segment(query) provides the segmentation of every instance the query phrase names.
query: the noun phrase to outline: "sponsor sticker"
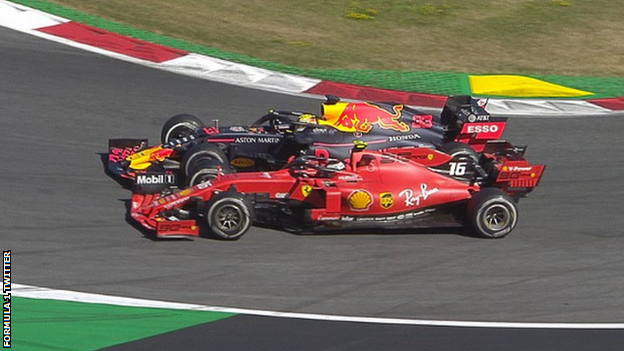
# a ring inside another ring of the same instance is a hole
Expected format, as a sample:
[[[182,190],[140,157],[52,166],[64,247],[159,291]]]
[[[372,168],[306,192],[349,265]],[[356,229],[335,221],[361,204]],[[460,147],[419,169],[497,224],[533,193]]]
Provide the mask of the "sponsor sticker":
[[[399,141],[408,140],[420,139],[422,137],[418,134],[408,134],[406,135],[402,135],[392,136],[388,137],[388,141],[391,142]]]
[[[271,144],[275,144],[280,142],[280,139],[275,137],[239,137],[235,139],[236,144],[237,143],[252,143]]]
[[[245,132],[245,128],[241,126],[233,126],[229,128],[231,130],[229,131],[238,132]]]
[[[208,127],[203,129],[206,134],[209,135],[217,134],[219,133],[219,129],[215,127]]]
[[[359,175],[346,175],[342,176],[337,177],[339,178],[337,179],[342,180],[349,182],[354,182],[358,181],[362,179]]]
[[[175,184],[175,176],[172,174],[139,174],[136,178],[136,184],[140,185],[159,184]]]
[[[190,189],[185,189],[187,190],[183,190],[180,192],[179,193],[180,196],[186,196],[192,193],[192,190]]]
[[[211,186],[213,186],[212,185],[211,181],[205,181],[207,182],[203,182],[197,185],[196,186],[197,189],[202,190],[207,188]]]
[[[489,122],[490,120],[490,115],[478,115],[472,114],[468,116],[468,121],[472,123],[475,122]]]
[[[343,222],[387,222],[407,220],[415,219],[425,214],[435,211],[434,209],[429,209],[416,212],[404,213],[396,215],[386,216],[348,216],[350,215],[341,216],[340,219]]]
[[[399,197],[403,197],[405,201],[405,207],[418,207],[432,195],[440,191],[437,187],[430,189],[428,184],[422,183],[420,187],[419,192],[417,192],[412,189],[405,189],[399,193]]]
[[[370,192],[365,190],[359,189],[353,191],[349,196],[347,200],[352,211],[368,211],[373,202],[373,198]]]
[[[337,221],[341,219],[342,218],[338,215],[321,215],[316,219],[319,221]]]
[[[390,192],[385,192],[380,194],[380,206],[384,209],[389,209],[394,205],[394,201],[393,194]]]
[[[253,159],[247,158],[240,157],[233,159],[231,162],[232,165],[239,168],[247,168],[252,167],[255,165],[255,161]]]
[[[482,123],[477,122],[475,123],[466,123],[463,127],[461,133],[464,134],[477,134],[477,138],[499,138],[504,131],[505,126],[505,122],[480,122]]]

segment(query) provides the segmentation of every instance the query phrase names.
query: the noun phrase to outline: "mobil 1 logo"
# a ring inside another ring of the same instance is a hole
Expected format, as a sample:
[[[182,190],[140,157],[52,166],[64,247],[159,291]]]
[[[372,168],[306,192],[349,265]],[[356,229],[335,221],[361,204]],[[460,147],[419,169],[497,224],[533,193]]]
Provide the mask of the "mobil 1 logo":
[[[174,174],[158,173],[146,173],[144,174],[138,174],[136,178],[136,185],[174,185],[176,181]]]
[[[139,174],[136,177],[133,191],[140,193],[155,193],[159,192],[168,188],[175,188],[177,184],[177,180],[175,175],[170,173],[153,173],[149,172],[151,173]]]

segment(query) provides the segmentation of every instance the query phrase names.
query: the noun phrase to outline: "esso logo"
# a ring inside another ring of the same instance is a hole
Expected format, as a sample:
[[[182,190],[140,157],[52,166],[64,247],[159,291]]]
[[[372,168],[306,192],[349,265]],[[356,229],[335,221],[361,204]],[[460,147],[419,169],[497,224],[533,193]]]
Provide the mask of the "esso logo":
[[[499,131],[499,127],[496,125],[468,125],[467,128],[467,132],[470,133],[495,133]]]

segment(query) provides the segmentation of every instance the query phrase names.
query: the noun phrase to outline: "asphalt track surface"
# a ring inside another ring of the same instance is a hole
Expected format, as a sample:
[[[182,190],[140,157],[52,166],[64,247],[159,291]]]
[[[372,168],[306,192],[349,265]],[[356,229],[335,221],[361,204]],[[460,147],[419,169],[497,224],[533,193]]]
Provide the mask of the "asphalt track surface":
[[[68,290],[220,306],[295,312],[361,316],[470,321],[540,322],[624,322],[624,312],[624,223],[622,135],[624,131],[624,118],[613,117],[541,119],[513,118],[504,136],[517,144],[529,144],[528,160],[549,165],[540,186],[520,204],[520,224],[509,237],[499,240],[478,239],[459,232],[431,230],[385,235],[381,232],[343,235],[300,236],[278,231],[254,228],[236,243],[208,239],[156,241],[148,238],[124,220],[130,193],[105,175],[101,154],[106,152],[108,137],[148,137],[155,144],[165,118],[183,112],[196,114],[208,121],[218,117],[222,123],[248,123],[271,108],[318,111],[319,100],[277,94],[199,80],[123,62],[0,28],[0,161],[0,249],[12,250],[14,282]]]

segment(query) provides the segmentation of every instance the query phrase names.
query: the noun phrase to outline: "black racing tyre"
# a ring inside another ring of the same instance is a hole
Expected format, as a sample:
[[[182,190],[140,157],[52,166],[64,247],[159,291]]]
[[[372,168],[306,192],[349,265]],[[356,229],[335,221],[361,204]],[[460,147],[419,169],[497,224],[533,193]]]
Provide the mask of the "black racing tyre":
[[[495,188],[485,188],[477,193],[470,199],[467,209],[467,218],[475,232],[481,236],[487,238],[501,238],[509,234],[515,227],[518,221],[518,211],[515,201],[502,190]]]
[[[202,160],[209,160],[213,162],[215,168],[220,165],[227,172],[230,170],[228,158],[222,150],[215,146],[203,142],[202,144],[198,144],[190,148],[184,155],[181,162],[180,167],[184,175],[188,177],[191,173],[191,170],[196,167],[197,163]]]
[[[458,142],[449,142],[444,144],[440,147],[440,151],[447,153],[455,158],[462,159],[466,159],[470,158],[476,161],[480,160],[479,159],[479,155],[470,145]]]
[[[204,126],[203,122],[198,118],[189,114],[178,114],[166,121],[161,131],[161,143],[164,144],[172,140],[187,137],[199,129],[203,128]]]
[[[253,208],[249,201],[244,196],[239,193],[231,191],[227,191],[216,195],[209,201],[205,205],[204,217],[210,231],[218,238],[226,240],[238,240],[249,228],[253,222]]]
[[[211,159],[200,159],[190,168],[189,173],[186,177],[186,186],[192,187],[204,182],[208,181],[217,177],[219,170],[219,166],[222,166],[221,162]],[[221,167],[221,173],[229,173],[230,169],[227,167]]]

